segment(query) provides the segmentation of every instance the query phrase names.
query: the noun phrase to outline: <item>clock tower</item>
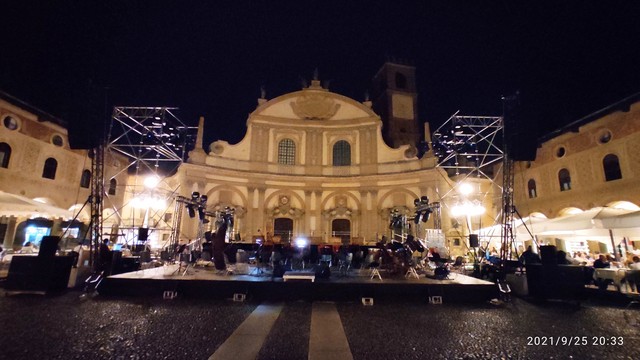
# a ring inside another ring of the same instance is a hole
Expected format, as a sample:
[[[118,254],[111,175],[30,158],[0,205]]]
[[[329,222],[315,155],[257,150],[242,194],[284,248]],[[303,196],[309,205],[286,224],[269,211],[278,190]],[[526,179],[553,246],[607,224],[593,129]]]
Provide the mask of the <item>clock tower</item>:
[[[373,109],[381,118],[383,122],[383,138],[389,146],[396,148],[407,143],[415,147],[421,139],[420,127],[418,123],[417,106],[417,97],[415,71],[415,67],[397,62],[386,62],[377,73],[373,80],[372,93]]]

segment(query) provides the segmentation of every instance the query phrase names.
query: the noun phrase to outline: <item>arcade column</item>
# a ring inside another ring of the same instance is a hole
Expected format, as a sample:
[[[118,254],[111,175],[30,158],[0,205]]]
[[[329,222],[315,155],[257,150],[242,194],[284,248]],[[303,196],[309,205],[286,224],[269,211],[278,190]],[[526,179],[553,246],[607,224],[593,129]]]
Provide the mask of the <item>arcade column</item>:
[[[0,219],[0,224],[6,225],[2,247],[4,249],[12,249],[15,238],[17,223],[17,218],[13,216],[2,216]]]

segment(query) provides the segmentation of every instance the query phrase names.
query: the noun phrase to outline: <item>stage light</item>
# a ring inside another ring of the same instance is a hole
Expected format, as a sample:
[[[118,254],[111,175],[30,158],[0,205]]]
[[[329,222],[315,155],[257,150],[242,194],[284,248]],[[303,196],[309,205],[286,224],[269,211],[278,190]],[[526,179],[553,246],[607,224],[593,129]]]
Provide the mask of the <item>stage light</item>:
[[[393,210],[390,214],[390,223],[389,228],[392,229],[401,229],[403,226],[403,215],[397,210]]]
[[[472,185],[469,183],[464,182],[458,184],[458,191],[461,195],[466,196],[467,196],[473,193],[474,189]]]
[[[452,206],[451,211],[452,216],[456,217],[467,216],[478,216],[483,214],[487,210],[478,202],[474,202],[464,201],[466,202]]]
[[[298,248],[304,248],[308,245],[308,241],[307,239],[302,237],[297,237],[299,238],[296,238],[294,242],[295,242],[295,246]]]
[[[160,182],[160,178],[158,176],[154,175],[151,175],[144,178],[143,183],[146,188],[151,189],[155,188]]]

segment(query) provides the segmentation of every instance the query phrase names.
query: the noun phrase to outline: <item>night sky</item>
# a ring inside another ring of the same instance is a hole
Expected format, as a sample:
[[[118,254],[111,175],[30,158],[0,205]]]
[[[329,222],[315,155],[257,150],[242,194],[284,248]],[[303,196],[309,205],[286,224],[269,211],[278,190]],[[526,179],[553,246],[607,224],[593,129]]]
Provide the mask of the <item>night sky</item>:
[[[430,122],[433,130],[457,110],[466,115],[501,115],[501,96],[521,93],[521,118],[534,126],[539,136],[640,91],[640,1],[399,1],[128,1],[5,1],[0,4],[3,34],[0,38],[0,89],[86,130],[105,119],[105,105],[180,107],[179,118],[193,126],[201,114],[206,118],[205,144],[221,138],[235,144],[244,135],[247,116],[254,108],[263,86],[269,99],[296,90],[318,70],[320,81],[328,82],[331,91],[363,101],[372,78],[386,59],[401,59],[417,66],[420,120]]]

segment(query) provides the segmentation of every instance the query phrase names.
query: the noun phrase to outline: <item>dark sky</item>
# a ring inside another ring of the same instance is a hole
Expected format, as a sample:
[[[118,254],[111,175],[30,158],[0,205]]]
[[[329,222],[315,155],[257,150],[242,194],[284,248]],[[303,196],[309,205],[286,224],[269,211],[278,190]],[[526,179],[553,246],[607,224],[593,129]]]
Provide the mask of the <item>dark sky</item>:
[[[330,90],[362,101],[375,73],[387,58],[407,59],[417,67],[420,119],[436,127],[458,110],[467,115],[501,115],[501,96],[521,92],[521,117],[543,134],[640,90],[640,1],[400,1],[109,1],[5,1],[0,4],[4,34],[0,37],[0,89],[73,123],[103,115],[105,93],[109,104],[137,106],[179,106],[179,118],[194,126],[200,114],[206,117],[206,144],[219,138],[235,143],[244,135],[247,116],[254,109],[263,85],[269,99],[301,88],[301,79],[310,79],[317,67],[321,81],[330,80]]]

